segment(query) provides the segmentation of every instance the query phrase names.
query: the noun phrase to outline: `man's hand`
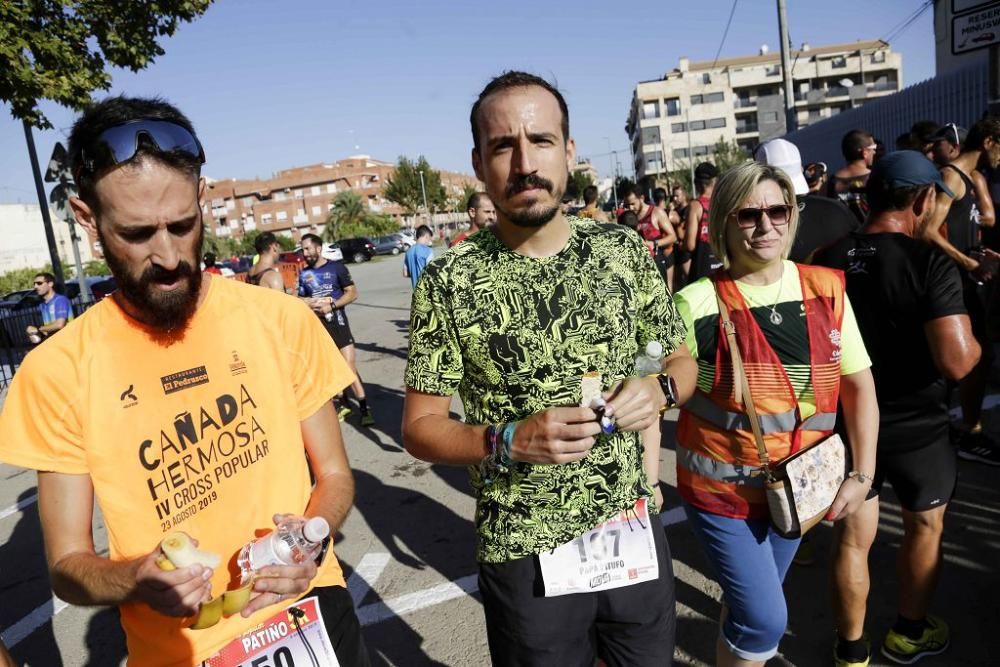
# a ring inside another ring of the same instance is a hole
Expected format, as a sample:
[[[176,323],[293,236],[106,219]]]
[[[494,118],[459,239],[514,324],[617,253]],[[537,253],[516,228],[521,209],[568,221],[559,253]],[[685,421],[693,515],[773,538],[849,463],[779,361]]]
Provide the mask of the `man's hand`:
[[[864,503],[871,488],[871,482],[861,482],[854,478],[846,478],[843,482],[833,503],[825,518],[832,521],[838,521],[856,512]]]
[[[310,589],[312,580],[317,576],[318,568],[311,559],[297,565],[277,565],[264,567],[254,574],[253,595],[247,607],[240,613],[245,619],[262,608],[287,600],[295,600]],[[294,518],[306,519],[292,514],[274,514],[273,521],[276,526],[286,520]]]
[[[516,461],[537,464],[562,464],[581,460],[588,454],[595,442],[595,436],[602,432],[593,409],[580,407],[559,407],[545,410],[520,422],[514,434],[511,450],[511,457]]]
[[[136,582],[135,597],[162,615],[177,617],[186,617],[195,615],[198,611],[200,604],[211,600],[211,582],[212,570],[201,565],[196,565],[169,571],[162,570],[156,563],[157,558],[163,554],[158,547],[154,552],[144,557],[139,561],[135,576]]]
[[[654,423],[659,417],[659,408],[667,402],[657,379],[652,376],[626,378],[603,395],[609,404],[605,414],[615,419],[617,431],[643,431]]]

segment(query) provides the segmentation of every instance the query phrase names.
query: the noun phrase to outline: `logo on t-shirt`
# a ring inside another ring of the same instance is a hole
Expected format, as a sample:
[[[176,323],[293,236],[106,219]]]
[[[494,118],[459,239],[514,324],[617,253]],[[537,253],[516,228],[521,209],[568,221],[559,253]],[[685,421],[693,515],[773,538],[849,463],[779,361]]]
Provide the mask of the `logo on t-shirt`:
[[[240,358],[236,350],[232,350],[232,361],[229,365],[232,377],[233,376],[244,374],[248,371],[246,365]]]
[[[138,399],[134,391],[134,385],[130,385],[120,394],[120,399],[123,408],[127,408],[132,407],[138,403]]]
[[[210,382],[205,365],[173,373],[160,378],[165,394],[168,395],[181,390]]]

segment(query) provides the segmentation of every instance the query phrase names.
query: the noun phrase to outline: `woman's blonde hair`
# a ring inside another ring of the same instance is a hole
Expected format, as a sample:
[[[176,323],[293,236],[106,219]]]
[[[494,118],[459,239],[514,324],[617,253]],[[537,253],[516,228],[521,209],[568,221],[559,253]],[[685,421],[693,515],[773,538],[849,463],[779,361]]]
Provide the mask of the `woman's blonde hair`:
[[[714,189],[709,208],[709,234],[711,248],[727,270],[730,266],[727,242],[728,231],[731,227],[727,223],[729,215],[742,206],[761,182],[768,180],[776,182],[781,189],[786,204],[790,206],[790,215],[787,230],[785,234],[785,246],[782,252],[783,260],[788,257],[797,230],[798,220],[798,208],[793,185],[787,175],[780,169],[770,166],[748,161],[727,171],[721,175]]]

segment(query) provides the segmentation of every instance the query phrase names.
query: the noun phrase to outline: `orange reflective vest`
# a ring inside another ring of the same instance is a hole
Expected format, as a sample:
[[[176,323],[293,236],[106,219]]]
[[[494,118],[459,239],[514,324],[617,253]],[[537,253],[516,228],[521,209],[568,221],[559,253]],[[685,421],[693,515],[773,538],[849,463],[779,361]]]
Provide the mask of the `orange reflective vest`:
[[[828,436],[835,426],[839,392],[841,359],[840,336],[845,297],[845,284],[842,272],[819,267],[798,265],[809,343],[811,380],[817,412],[803,421],[796,394],[779,359],[769,344],[733,280],[726,271],[717,271],[711,278],[730,312],[770,460],[775,462]],[[714,378],[710,393],[699,389],[681,409],[677,430],[677,478],[680,495],[691,505],[708,512],[734,518],[768,518],[761,463],[745,407],[735,401],[729,349],[720,319]]]

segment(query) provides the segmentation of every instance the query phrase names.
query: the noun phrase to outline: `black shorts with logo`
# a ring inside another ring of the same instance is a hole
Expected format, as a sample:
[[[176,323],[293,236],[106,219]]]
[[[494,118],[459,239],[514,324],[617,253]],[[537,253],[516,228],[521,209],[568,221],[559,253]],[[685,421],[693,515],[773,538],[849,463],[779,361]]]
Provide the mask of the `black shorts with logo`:
[[[915,512],[928,511],[948,503],[953,498],[957,482],[957,457],[955,449],[946,437],[918,449],[900,449],[896,451],[879,443],[876,458],[876,467],[872,489],[872,493],[879,493],[885,480],[891,484],[904,510]]]
[[[328,321],[324,317],[322,320],[327,330],[330,334],[339,349],[355,344],[346,313],[343,308],[332,310],[332,319]]]
[[[479,586],[483,599],[492,664],[496,666],[593,666],[598,656],[610,667],[626,666],[633,667],[670,665],[673,659],[676,618],[673,569],[667,541],[657,515],[650,515],[655,527],[653,534],[659,565],[659,578],[655,580],[606,591],[545,597],[538,556],[530,556],[501,563],[480,563]]]

